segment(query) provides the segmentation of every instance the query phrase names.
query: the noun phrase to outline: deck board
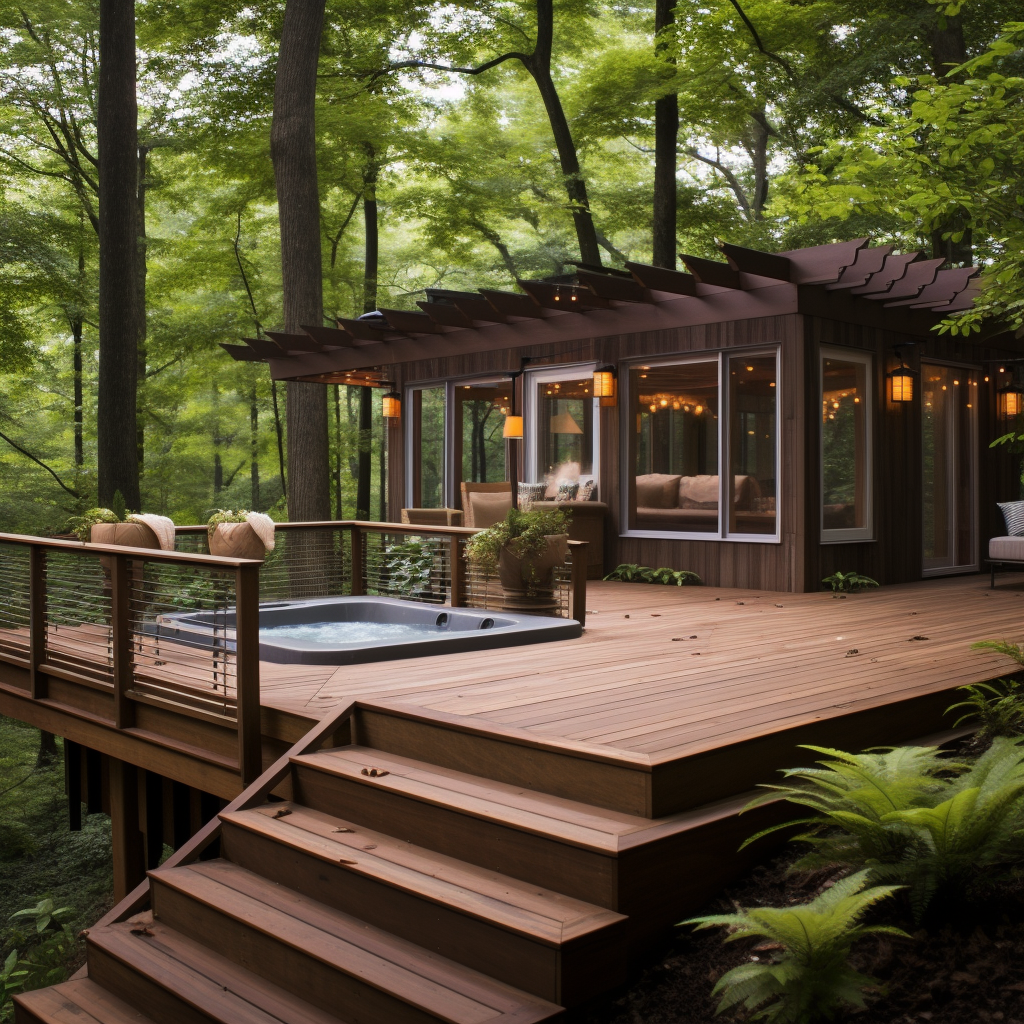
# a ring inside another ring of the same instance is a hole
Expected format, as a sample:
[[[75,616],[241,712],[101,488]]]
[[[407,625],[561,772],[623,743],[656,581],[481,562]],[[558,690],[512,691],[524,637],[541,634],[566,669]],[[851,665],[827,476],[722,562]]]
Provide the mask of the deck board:
[[[787,728],[998,677],[1014,668],[1003,656],[969,648],[978,639],[1024,639],[1024,574],[1013,574],[990,591],[987,576],[969,575],[883,588],[837,600],[827,593],[797,594],[591,582],[588,588],[588,627],[581,639],[516,648],[341,667],[261,665],[263,704],[320,717],[344,701],[358,698],[459,716],[474,726],[501,725],[536,737],[649,755],[656,763],[750,739]]]

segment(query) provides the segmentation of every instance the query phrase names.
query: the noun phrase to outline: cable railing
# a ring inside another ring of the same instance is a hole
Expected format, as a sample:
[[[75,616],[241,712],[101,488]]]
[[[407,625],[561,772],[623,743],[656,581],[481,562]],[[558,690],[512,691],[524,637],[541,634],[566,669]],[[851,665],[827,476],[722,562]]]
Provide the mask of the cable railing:
[[[0,689],[66,707],[118,730],[131,731],[184,750],[204,752],[211,762],[238,774],[244,785],[261,773],[263,752],[260,704],[259,611],[262,602],[341,596],[380,596],[436,605],[500,610],[503,598],[498,578],[467,561],[466,545],[476,531],[466,528],[356,521],[277,524],[274,550],[262,561],[210,556],[204,527],[177,527],[174,551],[101,545],[0,533]],[[555,615],[585,621],[587,545],[570,541],[567,559],[554,574]]]

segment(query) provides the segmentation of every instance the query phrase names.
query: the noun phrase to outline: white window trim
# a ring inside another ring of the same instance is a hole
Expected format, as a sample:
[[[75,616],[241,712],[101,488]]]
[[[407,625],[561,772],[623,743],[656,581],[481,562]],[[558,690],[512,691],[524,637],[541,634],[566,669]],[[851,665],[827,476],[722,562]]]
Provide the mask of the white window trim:
[[[819,347],[817,401],[814,414],[820,417],[824,391],[824,361],[828,357],[861,364],[866,367],[865,379],[866,403],[865,430],[865,450],[867,461],[864,477],[865,481],[866,526],[848,529],[824,529],[824,432],[819,425],[818,466],[819,483],[817,500],[819,516],[819,536],[821,544],[829,544],[859,542],[871,542],[875,540],[874,495],[874,456],[873,443],[875,408],[874,356],[872,352],[860,349],[823,345]]]
[[[713,532],[676,531],[626,528],[620,531],[620,537],[646,539],[690,540],[714,542],[781,544],[782,486],[783,469],[781,460],[782,408],[782,383],[780,378],[781,344],[751,348],[733,348],[698,354],[690,353],[662,357],[631,360],[620,365],[620,409],[632,410],[632,396],[630,390],[631,371],[641,366],[654,367],[717,362],[719,403],[718,424],[719,476],[720,480],[718,529]],[[725,384],[725,376],[728,358],[741,355],[750,357],[773,355],[776,361],[776,529],[773,535],[733,533],[728,532],[728,501],[732,498],[727,489],[732,476],[728,446],[729,398]],[[621,523],[628,524],[630,516],[629,497],[629,476],[632,470],[632,416],[620,414],[620,505]],[[727,472],[722,472],[723,463],[727,466]]]
[[[598,367],[596,362],[568,364],[546,364],[535,369],[527,369],[523,376],[524,453],[523,466],[524,475],[528,481],[537,481],[541,479],[537,456],[536,442],[539,432],[537,421],[540,406],[535,397],[535,385],[552,382],[560,382],[576,377],[591,376]],[[600,486],[600,403],[595,402],[593,408],[593,430],[594,444],[592,472],[585,475],[592,478]]]

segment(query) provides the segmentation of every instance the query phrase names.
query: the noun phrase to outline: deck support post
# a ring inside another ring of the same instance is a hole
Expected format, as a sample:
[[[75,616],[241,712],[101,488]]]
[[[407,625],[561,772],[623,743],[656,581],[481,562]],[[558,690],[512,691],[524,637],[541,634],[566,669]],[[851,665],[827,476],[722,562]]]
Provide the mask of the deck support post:
[[[363,574],[363,548],[362,543],[363,533],[359,526],[354,525],[350,527],[351,545],[351,556],[350,563],[351,581],[350,592],[351,596],[365,596],[365,590]]]
[[[586,623],[586,595],[588,564],[588,541],[572,542],[569,548],[571,570],[570,575],[569,602],[569,618],[576,619],[584,627]]]
[[[138,769],[131,764],[109,757],[109,794],[112,835],[113,875],[113,892],[115,904],[125,898],[145,877],[145,847],[140,825],[138,775]]]
[[[242,784],[247,785],[259,777],[263,770],[259,664],[259,563],[237,567],[235,574],[236,709],[236,718],[238,737],[238,762]]]
[[[33,699],[43,699],[47,696],[46,677],[39,669],[46,659],[47,628],[46,623],[46,582],[47,556],[45,547],[33,544],[29,550],[29,667],[30,689]]]
[[[111,595],[112,664],[114,688],[115,725],[119,730],[134,726],[134,706],[129,692],[133,684],[133,671],[131,641],[130,597],[131,579],[128,558],[115,554],[112,558],[111,573],[112,590]]]
[[[453,534],[449,540],[450,586],[450,607],[465,607],[466,595],[465,591],[466,575],[466,569],[462,554],[459,534]]]

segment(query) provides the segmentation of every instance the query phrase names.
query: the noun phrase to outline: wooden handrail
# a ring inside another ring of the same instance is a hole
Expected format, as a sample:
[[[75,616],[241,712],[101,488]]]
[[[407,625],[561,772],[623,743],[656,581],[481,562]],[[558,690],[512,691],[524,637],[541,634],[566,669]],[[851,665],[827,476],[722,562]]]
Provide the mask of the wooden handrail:
[[[101,544],[25,535],[0,533],[0,543],[18,544],[35,548],[40,548],[83,555],[121,555],[129,558],[176,563],[198,564],[225,570],[247,565],[261,566],[261,560],[235,558],[196,553],[164,550],[156,548],[140,548],[118,545]]]

